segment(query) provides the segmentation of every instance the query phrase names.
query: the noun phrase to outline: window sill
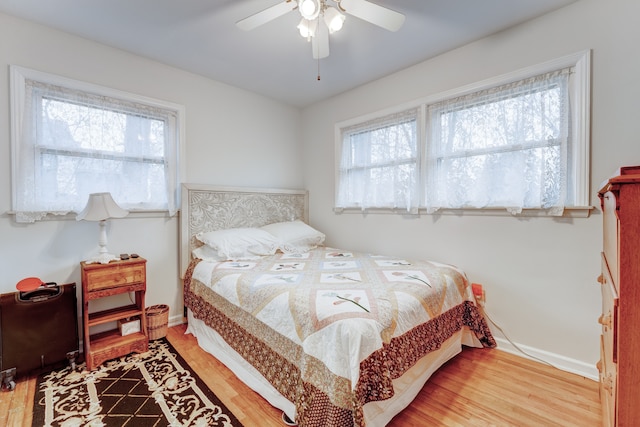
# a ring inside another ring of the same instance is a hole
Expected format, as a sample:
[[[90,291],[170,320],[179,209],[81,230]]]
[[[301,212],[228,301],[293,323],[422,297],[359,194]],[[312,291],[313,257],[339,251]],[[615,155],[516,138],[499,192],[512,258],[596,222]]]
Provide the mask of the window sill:
[[[137,210],[135,211],[129,211],[129,214],[124,218],[118,218],[118,220],[122,219],[133,218],[170,218],[169,212],[166,210]],[[72,212],[64,214],[55,214],[49,213],[43,218],[36,221],[35,222],[45,221],[76,220],[77,213]],[[4,216],[15,217],[17,213],[14,211],[7,211]],[[29,222],[26,222],[22,224],[29,224]]]
[[[595,207],[593,206],[575,206],[565,208],[562,216],[551,215],[548,210],[542,209],[523,209],[521,213],[517,214],[512,214],[504,208],[457,209],[441,209],[433,213],[428,214],[425,208],[420,208],[418,214],[411,214],[404,209],[394,208],[372,208],[364,210],[357,208],[334,208],[335,214],[355,214],[359,213],[364,215],[373,214],[393,214],[411,217],[416,217],[422,215],[440,216],[444,215],[467,216],[499,216],[520,218],[525,217],[572,218],[588,218]]]

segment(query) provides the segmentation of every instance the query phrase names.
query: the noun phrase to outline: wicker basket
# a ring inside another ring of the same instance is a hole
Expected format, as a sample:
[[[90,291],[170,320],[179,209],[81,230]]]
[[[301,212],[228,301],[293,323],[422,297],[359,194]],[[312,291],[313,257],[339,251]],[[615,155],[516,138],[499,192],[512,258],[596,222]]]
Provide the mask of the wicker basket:
[[[165,337],[167,332],[168,322],[169,306],[163,304],[159,305],[154,305],[146,308],[145,312],[147,320],[147,330],[149,339],[154,340]]]

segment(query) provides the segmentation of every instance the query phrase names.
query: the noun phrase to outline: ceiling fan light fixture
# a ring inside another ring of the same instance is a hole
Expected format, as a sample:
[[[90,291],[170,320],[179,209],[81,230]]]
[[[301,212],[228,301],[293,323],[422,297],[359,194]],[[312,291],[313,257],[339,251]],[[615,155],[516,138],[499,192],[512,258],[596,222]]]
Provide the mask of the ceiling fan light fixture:
[[[311,43],[313,58],[319,59],[329,56],[329,39],[330,34],[340,30],[343,26],[347,14],[368,22],[390,31],[396,31],[400,29],[405,19],[403,14],[379,5],[368,0],[283,0],[276,4],[236,22],[237,27],[243,30],[250,30],[273,20],[289,12],[297,9],[303,19],[296,25],[302,37],[306,38]]]
[[[327,7],[324,13],[324,19],[330,33],[338,32],[343,26],[346,16],[333,7]]]
[[[299,30],[301,36],[308,39],[315,36],[317,25],[317,20],[313,20],[311,21],[303,17],[297,27]]]
[[[319,14],[321,9],[320,0],[299,0],[298,3],[299,10],[302,17],[308,20],[312,20],[316,18]]]

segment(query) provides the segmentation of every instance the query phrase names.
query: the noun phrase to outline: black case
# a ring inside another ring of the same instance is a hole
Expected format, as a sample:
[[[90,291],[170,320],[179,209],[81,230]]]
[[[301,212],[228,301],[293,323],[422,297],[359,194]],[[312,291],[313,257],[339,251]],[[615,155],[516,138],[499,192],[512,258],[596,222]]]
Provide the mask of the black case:
[[[23,375],[37,369],[42,371],[51,370],[69,362],[74,370],[79,348],[76,287],[75,283],[43,286],[33,291],[8,293],[0,295],[0,369],[2,384],[12,390],[15,386],[14,377]]]

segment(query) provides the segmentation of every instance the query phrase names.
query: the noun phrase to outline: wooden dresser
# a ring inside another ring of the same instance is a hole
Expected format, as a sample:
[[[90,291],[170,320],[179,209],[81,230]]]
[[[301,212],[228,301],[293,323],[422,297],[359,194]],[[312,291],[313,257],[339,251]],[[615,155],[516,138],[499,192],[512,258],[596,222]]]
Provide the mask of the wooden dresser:
[[[640,421],[640,166],[621,168],[620,176],[612,177],[599,192],[603,216],[603,238],[602,273],[598,280],[602,284],[603,310],[598,322],[602,325],[601,345],[601,356],[598,366],[600,378],[600,395],[602,403],[604,426],[637,426]]]

